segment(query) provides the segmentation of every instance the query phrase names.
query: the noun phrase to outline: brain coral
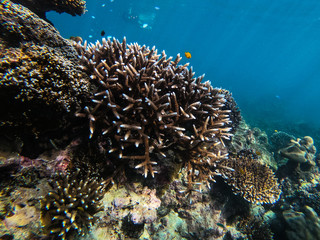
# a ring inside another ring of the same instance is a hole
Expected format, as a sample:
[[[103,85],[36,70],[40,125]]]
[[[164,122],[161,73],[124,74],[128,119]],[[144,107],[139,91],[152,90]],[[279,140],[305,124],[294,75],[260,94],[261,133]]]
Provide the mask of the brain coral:
[[[107,154],[111,154],[118,159],[125,160],[136,160],[135,168],[142,168],[145,176],[149,173],[154,176],[153,166],[159,163],[152,160],[150,155],[155,152],[165,155],[163,150],[170,148],[183,149],[189,150],[204,142],[225,145],[232,135],[232,126],[236,125],[240,116],[233,99],[228,91],[218,88],[213,88],[209,81],[202,83],[203,76],[195,78],[191,68],[187,68],[188,64],[182,65],[178,64],[181,59],[180,54],[174,59],[167,57],[164,51],[159,55],[156,49],[138,45],[137,43],[127,44],[125,38],[121,44],[118,40],[103,39],[102,43],[98,42],[90,45],[78,43],[74,44],[77,50],[88,74],[91,75],[92,98],[83,111],[76,115],[89,118],[90,132],[88,137],[104,139],[104,149]]]

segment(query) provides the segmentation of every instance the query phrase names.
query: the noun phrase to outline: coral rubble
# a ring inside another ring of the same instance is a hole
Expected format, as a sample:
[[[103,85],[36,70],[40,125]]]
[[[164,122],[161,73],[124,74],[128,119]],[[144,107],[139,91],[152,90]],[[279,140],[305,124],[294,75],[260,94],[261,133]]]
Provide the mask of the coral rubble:
[[[106,183],[98,179],[91,177],[89,173],[85,176],[80,177],[78,169],[74,174],[69,173],[65,176],[59,174],[58,179],[52,183],[53,187],[53,190],[49,192],[41,202],[41,216],[43,224],[49,234],[65,239],[69,236],[73,234],[85,235],[94,223],[96,219],[94,215],[102,210],[99,201],[103,198],[105,191]]]

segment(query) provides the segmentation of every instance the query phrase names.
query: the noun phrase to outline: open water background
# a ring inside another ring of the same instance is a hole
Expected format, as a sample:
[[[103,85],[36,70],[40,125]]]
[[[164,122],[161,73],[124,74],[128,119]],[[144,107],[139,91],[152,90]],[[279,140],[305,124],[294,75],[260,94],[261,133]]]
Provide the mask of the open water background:
[[[200,0],[196,1],[184,0],[88,0],[87,5],[88,12],[84,16],[73,17],[66,14],[48,13],[47,18],[51,21],[64,37],[79,36],[86,40],[93,42],[101,39],[101,30],[105,31],[105,37],[111,36],[121,39],[126,36],[128,42],[137,42],[141,45],[154,46],[160,51],[165,50],[168,56],[175,56],[179,52],[183,57],[182,64],[189,62],[197,76],[206,74],[205,80],[211,80],[213,87],[222,87],[231,91],[241,110],[247,122],[253,126],[258,126],[269,132],[284,130],[297,136],[309,135],[320,138],[320,1],[316,0],[303,1],[299,0]],[[192,59],[187,59],[183,56],[186,51],[192,54]]]

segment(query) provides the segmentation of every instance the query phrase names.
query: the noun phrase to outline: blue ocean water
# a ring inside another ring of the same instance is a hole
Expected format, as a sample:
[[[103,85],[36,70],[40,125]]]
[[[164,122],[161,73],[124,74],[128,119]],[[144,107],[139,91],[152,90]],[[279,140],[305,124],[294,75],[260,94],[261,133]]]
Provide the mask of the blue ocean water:
[[[47,18],[51,21],[64,37],[79,36],[86,40],[93,42],[101,39],[101,31],[105,31],[105,37],[111,36],[121,39],[126,36],[128,42],[137,42],[141,45],[154,46],[160,51],[165,50],[168,56],[174,56],[178,53],[184,56],[182,63],[189,62],[197,76],[206,74],[205,80],[210,80],[215,87],[222,87],[231,91],[241,110],[244,117],[251,125],[261,127],[270,132],[277,130],[289,131],[299,136],[309,135],[315,138],[320,137],[320,2],[315,0],[304,1],[296,0],[244,0],[240,1],[220,0],[202,0],[198,1],[186,0],[99,0],[95,1],[87,1],[87,13],[77,18],[66,14],[48,13]],[[183,54],[187,51],[192,54],[192,59],[186,59]]]

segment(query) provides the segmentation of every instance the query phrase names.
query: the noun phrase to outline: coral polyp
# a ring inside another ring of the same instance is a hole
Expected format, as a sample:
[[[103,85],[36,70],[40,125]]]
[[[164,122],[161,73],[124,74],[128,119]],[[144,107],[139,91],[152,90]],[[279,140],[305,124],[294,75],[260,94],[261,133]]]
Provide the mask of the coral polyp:
[[[103,197],[105,192],[106,183],[93,177],[89,178],[89,174],[85,177],[80,178],[79,169],[74,174],[68,173],[65,177],[62,173],[58,175],[57,180],[51,183],[53,190],[48,193],[41,201],[41,218],[45,231],[50,235],[63,239],[67,239],[76,234],[84,236],[86,234],[94,223],[96,219],[93,214],[95,214],[103,209],[100,205],[100,201]]]

